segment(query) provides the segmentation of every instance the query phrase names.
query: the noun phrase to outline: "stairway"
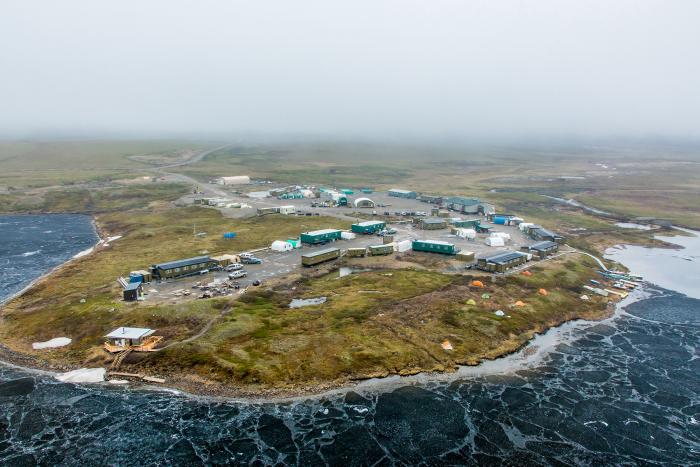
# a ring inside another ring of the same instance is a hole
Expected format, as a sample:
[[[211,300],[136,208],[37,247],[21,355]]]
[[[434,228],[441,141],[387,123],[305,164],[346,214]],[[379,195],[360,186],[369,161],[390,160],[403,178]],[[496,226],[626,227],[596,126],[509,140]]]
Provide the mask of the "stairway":
[[[132,351],[131,347],[119,353],[113,361],[111,365],[110,366],[110,370],[118,370],[123,361]]]

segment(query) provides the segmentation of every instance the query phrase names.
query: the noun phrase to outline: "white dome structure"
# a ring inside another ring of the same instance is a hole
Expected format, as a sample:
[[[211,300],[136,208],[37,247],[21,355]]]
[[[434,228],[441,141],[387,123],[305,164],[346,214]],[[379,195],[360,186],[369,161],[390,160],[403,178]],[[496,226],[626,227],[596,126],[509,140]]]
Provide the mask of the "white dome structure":
[[[365,197],[361,197],[354,200],[353,205],[354,203],[354,207],[359,208],[374,208],[375,206],[375,202],[370,199]]]

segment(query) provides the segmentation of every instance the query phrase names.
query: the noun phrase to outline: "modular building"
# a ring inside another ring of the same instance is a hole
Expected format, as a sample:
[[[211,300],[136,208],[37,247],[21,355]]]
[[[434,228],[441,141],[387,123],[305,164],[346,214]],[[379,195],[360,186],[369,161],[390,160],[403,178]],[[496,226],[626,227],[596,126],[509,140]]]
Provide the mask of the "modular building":
[[[475,257],[475,253],[470,251],[462,250],[458,251],[456,257],[459,260],[463,261],[468,262],[474,261]]]
[[[319,244],[337,240],[341,239],[342,231],[335,229],[324,229],[320,230],[307,232],[301,234],[300,239],[302,243],[312,244]]]
[[[449,209],[463,213],[473,214],[477,214],[479,211],[480,200],[477,198],[469,198],[458,196],[454,197],[451,197],[446,200],[447,207]]]
[[[394,247],[390,243],[386,245],[378,245],[368,246],[368,250],[371,256],[389,255],[394,252]]]
[[[380,231],[385,229],[386,223],[382,221],[366,221],[351,225],[351,231],[355,233],[368,234],[373,234]]]
[[[443,241],[433,240],[414,240],[412,243],[412,249],[415,251],[419,251],[437,253],[452,255],[457,254],[457,251],[454,244]]]
[[[264,207],[262,208],[257,208],[257,215],[261,216],[264,215],[270,214],[274,214],[279,212],[277,207]]]
[[[442,204],[444,199],[442,196],[437,195],[433,195],[421,194],[419,198],[418,199],[423,202],[425,202],[431,204]]]
[[[150,268],[150,272],[155,279],[160,280],[182,277],[200,273],[219,264],[214,260],[208,256],[201,256],[191,258],[152,265]]]
[[[527,260],[527,255],[521,252],[509,251],[503,251],[477,260],[477,267],[482,270],[490,272],[504,272],[514,267],[524,264]]]
[[[123,291],[123,297],[124,301],[135,301],[139,299],[139,298],[143,296],[143,288],[141,282],[129,282]]]
[[[564,241],[564,237],[556,233],[546,229],[542,228],[535,229],[530,229],[530,235],[534,240],[545,241],[550,241],[558,243],[562,243]]]
[[[314,252],[303,254],[301,257],[301,261],[303,266],[312,266],[318,264],[336,259],[340,257],[340,250],[337,248],[329,248]]]
[[[447,228],[447,223],[446,219],[442,218],[427,218],[425,219],[421,219],[419,224],[421,229],[426,230],[434,230],[443,229]]]
[[[533,258],[542,259],[557,252],[559,247],[556,242],[548,241],[541,241],[528,246],[523,247],[522,250],[533,254]]]
[[[294,214],[296,211],[296,207],[293,205],[288,205],[284,206],[280,206],[277,211],[281,214],[285,215]]]
[[[478,234],[479,233],[489,233],[493,230],[493,226],[487,223],[480,223],[474,227]]]
[[[347,252],[348,257],[362,257],[366,256],[366,248],[349,248],[348,247]]]
[[[411,199],[416,199],[418,195],[415,191],[412,191],[400,189],[393,188],[395,189],[392,189],[388,190],[388,195],[390,196]]]
[[[480,223],[480,219],[457,219],[450,222],[454,227],[463,228],[476,228]]]

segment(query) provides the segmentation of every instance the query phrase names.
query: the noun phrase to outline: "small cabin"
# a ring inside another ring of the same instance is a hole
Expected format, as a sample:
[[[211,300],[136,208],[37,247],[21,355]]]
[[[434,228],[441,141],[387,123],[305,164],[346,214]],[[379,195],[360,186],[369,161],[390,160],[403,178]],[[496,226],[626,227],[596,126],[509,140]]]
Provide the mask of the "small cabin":
[[[154,336],[155,330],[144,328],[119,327],[108,334],[104,336],[107,340],[104,344],[104,349],[111,353],[121,352],[128,350],[145,352],[154,350],[155,345],[164,338],[161,336]]]
[[[143,296],[143,289],[142,282],[131,282],[126,285],[123,291],[123,297],[124,301],[135,301]]]

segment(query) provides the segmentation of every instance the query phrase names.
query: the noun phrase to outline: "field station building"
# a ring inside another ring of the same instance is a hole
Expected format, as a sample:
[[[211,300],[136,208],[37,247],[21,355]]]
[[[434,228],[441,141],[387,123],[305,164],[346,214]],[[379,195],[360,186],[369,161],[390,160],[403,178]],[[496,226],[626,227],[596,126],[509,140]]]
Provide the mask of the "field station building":
[[[204,270],[217,266],[217,262],[208,256],[201,256],[153,265],[150,268],[150,272],[155,279],[160,280],[187,276],[199,273]]]
[[[388,244],[386,245],[373,245],[368,247],[369,252],[373,256],[389,255],[393,253],[394,249],[393,245]]]
[[[335,229],[324,229],[320,230],[307,232],[301,234],[300,239],[302,243],[312,244],[319,244],[337,240],[341,239],[342,231]]]
[[[434,230],[443,229],[447,228],[447,223],[446,219],[442,218],[427,218],[425,219],[421,219],[419,224],[421,229],[426,230]]]
[[[523,247],[523,250],[533,254],[537,259],[543,259],[550,255],[555,254],[558,250],[558,245],[556,242],[548,241],[540,241],[529,246]]]
[[[456,254],[457,252],[455,245],[451,243],[443,241],[435,240],[416,240],[412,242],[412,249],[415,251],[419,251],[452,255]]]
[[[388,195],[390,196],[411,199],[416,199],[418,195],[415,191],[411,191],[402,189],[397,189],[396,188],[388,190]]]
[[[380,231],[385,229],[386,223],[382,221],[366,221],[351,225],[351,231],[355,233],[368,234],[373,234]]]
[[[143,291],[142,282],[131,282],[127,284],[123,291],[123,297],[124,301],[135,301],[139,299],[139,298],[143,296]]]
[[[250,176],[225,176],[217,179],[216,182],[221,185],[232,185],[251,184]]]
[[[340,257],[340,250],[337,248],[330,248],[304,254],[301,256],[302,266],[311,266],[336,259]]]
[[[477,259],[477,267],[482,270],[492,272],[504,272],[512,268],[525,263],[527,260],[527,255],[521,252],[509,251],[503,251],[492,255]]]

